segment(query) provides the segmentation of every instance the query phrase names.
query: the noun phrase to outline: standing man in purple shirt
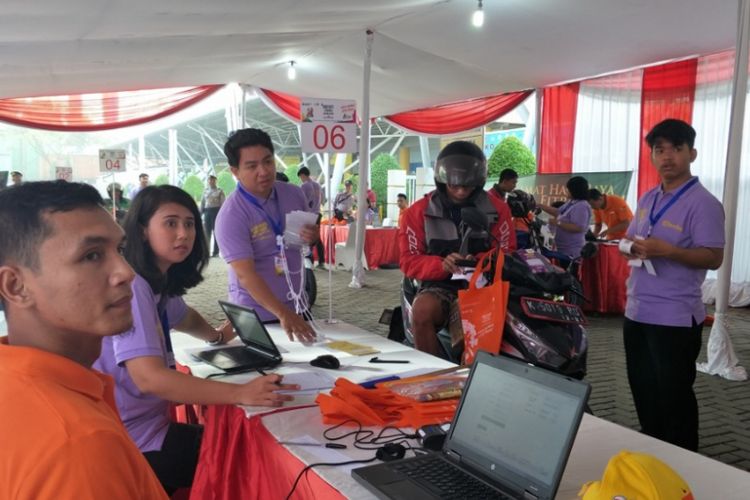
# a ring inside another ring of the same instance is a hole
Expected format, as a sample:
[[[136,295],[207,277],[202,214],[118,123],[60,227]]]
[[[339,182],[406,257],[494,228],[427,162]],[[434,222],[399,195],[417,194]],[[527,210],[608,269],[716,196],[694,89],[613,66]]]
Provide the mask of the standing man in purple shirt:
[[[321,185],[311,178],[309,169],[307,167],[303,167],[298,170],[297,174],[302,184],[300,186],[306,197],[309,207],[308,211],[320,215],[321,197]],[[319,238],[315,245],[315,247],[318,253],[319,267],[324,267],[324,247],[322,242]],[[313,254],[311,253],[309,257],[312,263]]]
[[[286,214],[295,210],[308,211],[309,207],[305,194],[300,188],[291,184],[276,181],[276,170],[273,144],[268,134],[262,130],[249,128],[236,131],[228,139],[224,148],[232,173],[238,181],[237,189],[229,195],[219,212],[215,230],[222,256],[229,264],[229,301],[255,308],[262,321],[279,321],[290,338],[306,342],[312,341],[315,336],[313,329],[295,310],[294,297],[301,294],[299,275],[304,272],[301,253],[295,249],[287,247],[283,241]],[[300,238],[310,245],[319,239],[319,225],[308,225],[301,230]]]
[[[588,201],[588,193],[589,187],[588,182],[583,176],[573,176],[566,182],[567,201],[558,208],[542,204],[537,204],[541,209],[553,216],[547,223],[551,226],[556,227],[555,236],[556,249],[560,253],[568,256],[572,260],[580,258],[582,248],[585,244],[585,235],[589,227],[592,211]],[[562,267],[567,267],[568,262],[561,262]]]
[[[705,314],[701,293],[701,285],[708,269],[716,269],[722,264],[724,241],[724,214],[722,204],[691,175],[690,165],[698,156],[693,144],[697,133],[690,125],[680,120],[668,119],[656,125],[645,138],[651,150],[651,161],[659,174],[662,183],[642,196],[627,232],[627,239],[633,242],[627,257],[649,260],[656,274],[650,273],[646,266],[633,267],[627,286],[627,301],[623,333],[629,383],[643,433],[694,451],[698,449],[698,408],[693,386],[696,374],[695,363],[701,347],[701,335]]]

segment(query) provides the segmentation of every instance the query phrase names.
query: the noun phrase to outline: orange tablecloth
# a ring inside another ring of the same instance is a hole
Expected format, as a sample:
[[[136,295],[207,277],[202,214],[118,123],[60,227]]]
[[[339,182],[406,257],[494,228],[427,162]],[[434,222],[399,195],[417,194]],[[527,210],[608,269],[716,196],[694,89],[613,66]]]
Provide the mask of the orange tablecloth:
[[[279,499],[285,498],[292,487],[294,480],[305,465],[276,440],[264,426],[260,416],[246,417],[244,411],[235,406],[218,405],[206,407],[206,421],[199,462],[190,495],[191,500]],[[336,500],[344,498],[336,489],[319,477],[313,468],[303,476],[296,488],[293,498],[326,499]]]
[[[399,255],[397,235],[398,228],[367,228],[365,231],[365,254],[369,268],[374,269],[386,264],[398,264],[399,260]],[[329,250],[329,245],[335,247],[335,243],[345,243],[348,237],[349,231],[349,226],[325,226],[321,226],[320,233],[324,248],[325,256],[325,262],[335,262],[335,250]],[[328,241],[332,231],[333,235],[333,241]]]
[[[583,307],[585,311],[604,313],[622,314],[625,310],[626,298],[626,281],[630,273],[630,269],[625,258],[620,255],[617,245],[599,244],[597,255],[589,259],[584,259],[582,265],[582,283],[585,295],[592,302],[585,302]]]

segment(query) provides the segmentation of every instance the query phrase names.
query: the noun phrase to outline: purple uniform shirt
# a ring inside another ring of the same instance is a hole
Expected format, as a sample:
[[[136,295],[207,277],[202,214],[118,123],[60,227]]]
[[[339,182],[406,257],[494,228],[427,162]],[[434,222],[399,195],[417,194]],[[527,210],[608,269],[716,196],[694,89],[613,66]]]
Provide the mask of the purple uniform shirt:
[[[276,298],[293,310],[293,302],[288,296],[289,289],[284,276],[276,271],[276,262],[279,252],[273,228],[267,217],[269,216],[284,227],[286,214],[294,210],[309,211],[305,195],[299,187],[284,182],[275,182],[272,193],[267,200],[258,200],[263,208],[262,210],[244,198],[240,192],[236,190],[230,194],[217,215],[215,233],[222,255],[227,263],[239,260],[252,259],[254,263],[256,272],[271,290]],[[275,316],[260,305],[240,283],[235,271],[230,266],[229,273],[229,301],[256,309],[262,321],[275,320]],[[293,283],[298,283],[302,262],[298,249],[287,249],[286,254]]]
[[[560,227],[556,227],[555,234],[555,240],[557,251],[574,258],[578,258],[585,243],[585,233],[589,226],[592,212],[591,208],[587,201],[583,200],[572,200],[567,202],[559,208],[558,222],[571,223],[583,228],[583,232],[574,233],[563,229]]]
[[[142,393],[131,378],[124,363],[131,359],[147,356],[161,357],[167,367],[167,351],[165,341],[157,311],[160,295],[155,295],[146,281],[137,274],[131,286],[133,292],[132,307],[133,327],[125,333],[103,339],[101,357],[93,364],[94,368],[113,377],[116,383],[115,397],[120,416],[131,437],[142,452],[160,450],[169,425],[169,402],[156,396]],[[187,311],[187,306],[181,297],[172,297],[166,301],[165,307],[170,328],[182,321]]]
[[[311,179],[309,179],[300,186],[305,195],[308,205],[308,211],[316,214],[320,212],[321,198],[321,187],[317,182]]]
[[[707,270],[689,267],[670,259],[653,257],[652,262],[657,276],[650,275],[644,267],[633,267],[627,283],[627,302],[625,316],[631,320],[654,325],[691,327],[693,319],[699,324],[705,320],[705,307],[702,302],[701,287]],[[681,248],[724,248],[724,213],[722,204],[698,182],[685,192],[661,217],[651,231],[651,235]],[[650,224],[649,214],[655,198],[654,215],[670,201],[679,189],[664,194],[660,185],[648,192],[640,199],[635,216],[627,231],[628,239],[634,240],[636,236],[646,237]]]

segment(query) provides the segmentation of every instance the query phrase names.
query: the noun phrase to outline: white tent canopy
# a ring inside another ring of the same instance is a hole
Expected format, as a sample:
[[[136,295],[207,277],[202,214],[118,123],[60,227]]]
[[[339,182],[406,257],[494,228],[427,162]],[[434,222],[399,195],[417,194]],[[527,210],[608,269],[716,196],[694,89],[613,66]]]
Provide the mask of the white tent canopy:
[[[371,115],[378,116],[472,97],[543,86],[671,59],[714,52],[734,47],[737,15],[736,2],[696,0],[485,0],[485,27],[476,30],[469,22],[476,0],[386,0],[367,2],[332,0],[302,1],[175,0],[155,1],[41,0],[33,2],[3,1],[0,31],[0,98],[71,94],[240,82],[303,96],[361,99],[366,28],[374,29],[371,87]],[[299,71],[296,81],[288,80],[285,72],[291,59]]]

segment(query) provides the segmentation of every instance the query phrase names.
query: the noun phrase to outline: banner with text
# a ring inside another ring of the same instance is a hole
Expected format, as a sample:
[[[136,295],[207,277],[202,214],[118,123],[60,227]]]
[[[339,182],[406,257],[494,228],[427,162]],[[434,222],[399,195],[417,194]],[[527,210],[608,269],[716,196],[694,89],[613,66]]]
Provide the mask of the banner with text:
[[[587,179],[590,188],[597,189],[604,194],[612,194],[626,199],[632,176],[633,171],[620,171],[616,172],[595,172],[556,174],[539,174],[521,177],[518,180],[517,188],[532,194],[537,201],[548,205],[556,201],[566,201],[566,183],[572,176],[581,176]]]
[[[305,98],[300,98],[301,120],[301,148],[303,152],[309,153],[318,152],[341,153],[354,153],[358,151],[357,138],[356,107],[356,101],[352,100]]]

